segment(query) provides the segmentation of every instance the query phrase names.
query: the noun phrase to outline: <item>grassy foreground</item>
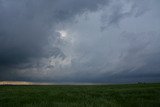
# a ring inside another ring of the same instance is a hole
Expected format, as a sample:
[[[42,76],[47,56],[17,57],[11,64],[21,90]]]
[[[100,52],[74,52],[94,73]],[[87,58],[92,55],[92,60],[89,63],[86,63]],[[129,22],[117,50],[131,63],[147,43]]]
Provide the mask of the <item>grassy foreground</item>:
[[[140,84],[110,85],[84,85],[79,86],[75,85],[63,85],[41,86],[0,86],[0,107],[160,107],[160,84],[156,83],[158,84]]]

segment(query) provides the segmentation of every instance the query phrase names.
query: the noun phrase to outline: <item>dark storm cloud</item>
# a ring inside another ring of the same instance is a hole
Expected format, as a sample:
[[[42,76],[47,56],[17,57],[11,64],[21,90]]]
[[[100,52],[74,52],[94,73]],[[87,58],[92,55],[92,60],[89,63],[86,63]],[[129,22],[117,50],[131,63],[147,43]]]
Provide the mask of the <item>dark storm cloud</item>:
[[[28,1],[24,0],[20,1],[18,0],[14,1],[8,0],[10,1],[5,1],[1,0],[0,19],[0,60],[1,58],[0,63],[2,65],[20,63],[26,60],[31,57],[41,57],[45,54],[42,50],[43,46],[48,45],[48,36],[51,35],[49,31],[52,26],[61,21],[67,20],[80,12],[82,12],[86,9],[92,10],[96,10],[99,4],[96,0],[91,2],[82,0],[78,2],[70,0],[71,1],[59,1],[61,0],[55,1],[50,0],[46,1],[42,0],[38,1]],[[55,51],[51,54],[57,54],[61,51],[60,50],[56,48],[52,50]],[[103,1],[99,3],[104,3],[104,1]]]
[[[159,14],[157,10],[159,10],[158,0],[149,1],[149,0],[93,0],[36,0],[32,1],[24,0],[0,0],[0,80],[14,80],[37,81],[68,82],[115,82],[119,83],[126,82],[135,82],[144,81],[149,82],[156,81],[160,81],[160,49],[159,51],[160,43],[160,25]]]
[[[53,56],[56,57],[60,57],[64,58],[65,56],[56,44],[57,45],[61,43],[55,43],[53,42],[58,41],[59,34],[55,32],[55,28],[56,24],[61,23],[74,19],[74,16],[82,13],[86,11],[96,11],[100,4],[101,5],[107,4],[108,0],[91,0],[93,1],[87,0],[82,0],[78,1],[74,0],[40,0],[36,1],[20,0],[0,0],[0,66],[1,78],[3,75],[4,77],[3,72],[10,72],[9,68],[12,69],[12,68],[16,68],[17,66],[21,68],[24,62],[25,63],[31,63],[26,65],[32,65],[33,63],[32,64],[32,59],[40,59],[40,58]],[[49,43],[48,36],[52,36],[52,41],[53,43]]]

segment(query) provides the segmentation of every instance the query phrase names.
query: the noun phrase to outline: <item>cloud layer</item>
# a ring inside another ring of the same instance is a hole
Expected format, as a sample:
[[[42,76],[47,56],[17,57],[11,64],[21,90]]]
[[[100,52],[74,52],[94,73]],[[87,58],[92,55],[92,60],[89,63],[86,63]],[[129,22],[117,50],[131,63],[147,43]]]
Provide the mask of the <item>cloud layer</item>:
[[[134,1],[128,0],[122,0],[118,1],[114,0],[82,0],[78,1],[72,0],[64,1],[66,0],[41,0],[37,1],[17,0],[14,1],[10,0],[6,1],[2,0],[0,2],[0,76],[0,80],[15,80],[38,81],[67,82],[134,82],[141,81],[154,82],[160,81],[159,61],[160,57],[159,43],[160,39],[160,23],[158,11],[159,7],[158,4],[158,0],[149,1],[149,0]]]

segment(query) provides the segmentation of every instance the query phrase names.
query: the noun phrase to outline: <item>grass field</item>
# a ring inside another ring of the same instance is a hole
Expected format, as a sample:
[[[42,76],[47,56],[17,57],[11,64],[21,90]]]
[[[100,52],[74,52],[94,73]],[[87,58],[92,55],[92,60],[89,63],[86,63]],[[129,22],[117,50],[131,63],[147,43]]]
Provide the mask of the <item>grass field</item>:
[[[110,85],[67,85],[37,86],[0,86],[0,107],[160,107],[160,84],[156,83],[157,84],[140,84]]]

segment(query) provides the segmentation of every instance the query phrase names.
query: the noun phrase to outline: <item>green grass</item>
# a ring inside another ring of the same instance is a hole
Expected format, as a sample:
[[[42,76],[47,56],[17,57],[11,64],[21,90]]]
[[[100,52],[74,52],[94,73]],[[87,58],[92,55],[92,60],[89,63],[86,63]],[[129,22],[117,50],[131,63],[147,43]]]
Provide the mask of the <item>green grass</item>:
[[[160,84],[156,83],[158,84],[139,84],[111,85],[74,85],[62,85],[42,86],[0,86],[0,107],[160,107]]]

